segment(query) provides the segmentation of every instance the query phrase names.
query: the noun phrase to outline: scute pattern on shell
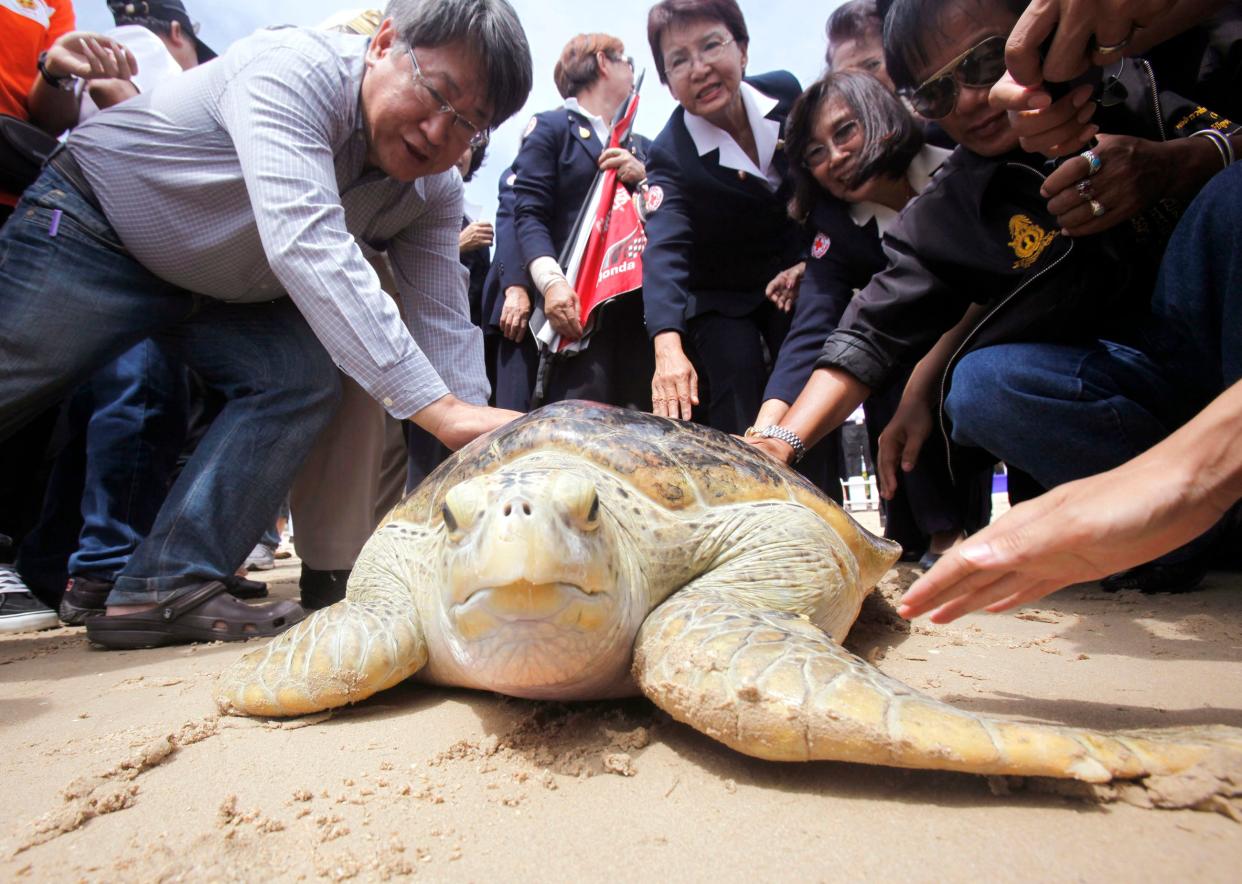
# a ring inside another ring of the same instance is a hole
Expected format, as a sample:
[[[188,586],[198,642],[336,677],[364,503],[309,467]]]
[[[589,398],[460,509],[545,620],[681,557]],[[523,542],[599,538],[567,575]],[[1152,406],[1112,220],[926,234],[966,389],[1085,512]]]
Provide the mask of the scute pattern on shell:
[[[496,470],[518,458],[539,451],[559,450],[582,457],[624,480],[634,490],[667,509],[681,510],[700,505],[717,505],[769,499],[794,499],[824,514],[824,499],[805,478],[783,469],[746,443],[694,424],[592,403],[572,401],[554,404],[527,415],[491,435],[464,447],[433,472],[394,512],[393,517],[424,523],[437,516],[445,495],[455,484]]]

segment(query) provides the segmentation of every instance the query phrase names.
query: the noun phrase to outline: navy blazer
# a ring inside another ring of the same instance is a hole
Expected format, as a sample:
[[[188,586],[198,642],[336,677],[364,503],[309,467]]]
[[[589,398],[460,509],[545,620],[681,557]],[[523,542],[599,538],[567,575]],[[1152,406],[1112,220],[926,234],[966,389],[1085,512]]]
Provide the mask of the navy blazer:
[[[718,150],[700,156],[685,123],[685,108],[678,107],[652,145],[647,166],[650,203],[660,203],[648,216],[646,231],[648,242],[643,255],[644,303],[649,335],[672,329],[684,333],[688,319],[711,310],[736,317],[748,314],[763,303],[765,287],[777,273],[800,261],[804,241],[798,227],[786,214],[790,188],[787,180],[775,193],[754,177],[720,165]],[[801,90],[794,75],[779,71],[748,78],[744,81],[779,102],[766,117],[782,123]],[[784,179],[788,167],[780,142],[773,163]]]
[[[598,170],[598,159],[605,147],[596,134],[589,119],[576,112],[563,107],[537,114],[529,124],[514,166],[518,178],[514,184],[514,224],[524,265],[541,256],[549,256],[558,260],[569,237]],[[649,142],[640,135],[632,135],[629,143],[623,145],[645,162]]]
[[[789,331],[781,345],[765,390],[764,399],[777,399],[792,404],[808,381],[828,336],[837,326],[855,291],[865,286],[873,275],[888,266],[875,218],[861,226],[854,224],[844,204],[824,194],[812,209],[807,226],[812,237],[806,262],[806,272],[801,283]]]
[[[484,331],[499,332],[499,319],[504,303],[503,293],[508,287],[516,285],[529,287],[530,283],[520,255],[516,234],[513,225],[513,183],[515,179],[514,169],[511,165],[500,177],[498,185],[498,206],[494,226],[494,255],[484,286],[481,308]]]

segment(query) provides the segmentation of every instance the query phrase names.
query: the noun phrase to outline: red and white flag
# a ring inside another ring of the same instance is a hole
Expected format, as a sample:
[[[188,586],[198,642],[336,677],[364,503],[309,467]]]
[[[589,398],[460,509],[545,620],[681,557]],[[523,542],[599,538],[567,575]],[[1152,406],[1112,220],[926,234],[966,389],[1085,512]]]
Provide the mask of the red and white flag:
[[[592,329],[592,319],[597,308],[613,298],[637,291],[642,286],[642,253],[646,243],[643,225],[632,197],[612,168],[596,175],[562,260],[567,279],[578,295],[583,336],[579,341],[562,340],[552,329],[538,309],[532,317],[532,327],[541,322],[535,337],[553,353],[577,352],[587,346]],[[629,140],[638,105],[641,76],[627,102],[620,108],[612,126],[608,147],[618,147]]]

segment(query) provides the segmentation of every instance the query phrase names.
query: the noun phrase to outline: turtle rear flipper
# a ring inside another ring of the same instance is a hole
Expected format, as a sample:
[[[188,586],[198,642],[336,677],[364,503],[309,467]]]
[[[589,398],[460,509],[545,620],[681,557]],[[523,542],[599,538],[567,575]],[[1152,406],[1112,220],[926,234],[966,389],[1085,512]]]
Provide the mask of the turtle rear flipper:
[[[674,717],[741,752],[773,761],[838,760],[911,768],[951,770],[983,774],[1071,778],[1094,783],[1178,773],[1224,753],[1235,771],[1242,771],[1242,731],[1220,727],[1106,734],[1087,730],[986,717],[962,711],[908,688],[851,654],[801,616],[749,607],[726,588],[709,582],[677,592],[650,615],[636,640],[633,673],[643,693]]]
[[[213,694],[221,712],[273,716],[297,716],[357,702],[410,676],[426,665],[428,653],[422,629],[400,571],[402,558],[391,535],[380,532],[366,545],[351,575],[347,599],[316,612],[264,646],[246,654],[221,675]]]

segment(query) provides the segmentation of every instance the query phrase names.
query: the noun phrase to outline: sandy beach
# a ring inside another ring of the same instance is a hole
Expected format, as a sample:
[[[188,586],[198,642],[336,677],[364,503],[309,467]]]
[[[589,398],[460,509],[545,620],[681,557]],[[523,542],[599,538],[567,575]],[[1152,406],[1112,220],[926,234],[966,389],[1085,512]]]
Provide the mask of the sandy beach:
[[[406,683],[347,710],[302,720],[277,722],[217,717],[210,695],[213,679],[242,649],[222,644],[110,653],[90,647],[80,627],[0,638],[0,746],[7,821],[0,842],[0,881],[386,880],[408,876],[437,881],[607,881],[903,880],[1237,881],[1242,864],[1242,825],[1219,813],[1149,809],[1053,794],[1028,781],[1005,787],[984,777],[831,763],[777,764],[746,758],[672,720],[643,699],[575,705],[539,703]],[[1242,574],[1212,574],[1204,591],[1182,596],[1107,595],[1093,586],[1070,588],[1014,615],[973,616],[946,627],[903,623],[892,604],[916,573],[903,565],[872,594],[848,643],[852,649],[912,686],[971,710],[1100,728],[1242,723]],[[264,575],[276,596],[297,597],[295,559]]]

